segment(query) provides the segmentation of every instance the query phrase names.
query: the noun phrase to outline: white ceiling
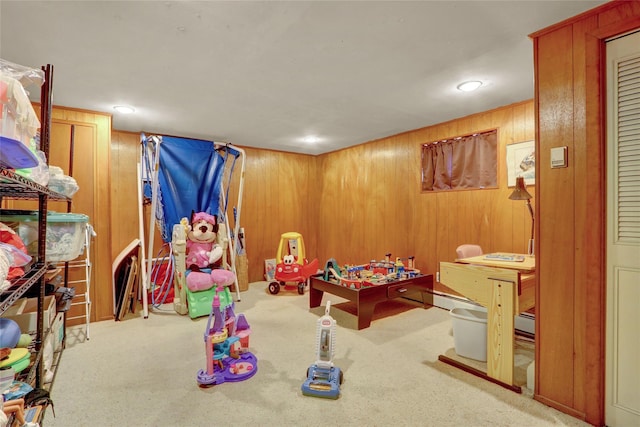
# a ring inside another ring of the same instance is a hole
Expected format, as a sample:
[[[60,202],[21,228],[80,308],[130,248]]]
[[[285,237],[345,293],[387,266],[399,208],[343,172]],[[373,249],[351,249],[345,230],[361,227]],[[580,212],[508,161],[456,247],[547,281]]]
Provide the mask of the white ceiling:
[[[605,1],[308,1],[0,1],[0,58],[36,68],[48,63],[54,65],[54,104],[113,114],[113,129],[188,137],[307,154],[323,153],[533,98],[533,49],[529,34],[599,5]],[[480,79],[486,84],[472,94],[456,91],[456,84],[469,79]],[[137,113],[125,116],[114,112],[113,105],[132,105]],[[301,140],[305,135],[315,135],[320,140],[314,145]]]

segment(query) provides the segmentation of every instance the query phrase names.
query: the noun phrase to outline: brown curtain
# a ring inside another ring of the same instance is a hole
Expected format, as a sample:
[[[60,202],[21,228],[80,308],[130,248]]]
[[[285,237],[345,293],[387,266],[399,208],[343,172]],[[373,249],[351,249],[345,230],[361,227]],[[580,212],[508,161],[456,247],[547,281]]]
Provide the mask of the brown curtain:
[[[457,189],[497,187],[497,130],[484,133],[464,136],[423,145],[422,156],[422,191],[432,191]]]

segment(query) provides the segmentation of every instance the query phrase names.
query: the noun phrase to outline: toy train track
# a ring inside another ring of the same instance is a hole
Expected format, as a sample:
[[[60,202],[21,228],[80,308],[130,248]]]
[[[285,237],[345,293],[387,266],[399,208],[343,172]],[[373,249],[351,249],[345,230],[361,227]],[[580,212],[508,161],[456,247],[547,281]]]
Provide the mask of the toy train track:
[[[371,287],[391,282],[402,279],[402,278],[413,277],[420,274],[420,270],[412,270],[404,273],[404,276],[400,276],[396,273],[393,273],[384,275],[380,273],[376,273],[366,278],[348,278],[340,276],[336,270],[332,268],[329,269],[330,275],[329,280],[339,285],[353,289],[360,289],[366,287]]]

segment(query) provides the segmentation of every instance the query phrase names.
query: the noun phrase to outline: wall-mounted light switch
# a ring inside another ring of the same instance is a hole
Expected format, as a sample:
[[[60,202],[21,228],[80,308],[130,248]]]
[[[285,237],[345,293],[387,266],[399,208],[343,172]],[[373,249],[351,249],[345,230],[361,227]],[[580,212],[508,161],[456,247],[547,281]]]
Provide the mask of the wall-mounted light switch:
[[[560,168],[567,167],[567,157],[568,147],[565,146],[561,147],[557,147],[551,148],[551,168]]]

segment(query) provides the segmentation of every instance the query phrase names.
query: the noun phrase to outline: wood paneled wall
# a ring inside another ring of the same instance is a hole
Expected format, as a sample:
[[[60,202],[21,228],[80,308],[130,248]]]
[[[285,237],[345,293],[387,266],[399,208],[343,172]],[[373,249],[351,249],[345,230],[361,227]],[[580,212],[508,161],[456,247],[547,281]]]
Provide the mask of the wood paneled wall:
[[[534,139],[533,101],[519,103],[319,156],[313,156],[250,148],[246,148],[245,186],[240,222],[245,230],[250,282],[263,280],[265,258],[274,258],[281,234],[290,231],[300,232],[304,238],[308,259],[318,258],[322,265],[328,258],[336,258],[340,264],[365,262],[372,258],[381,259],[388,251],[394,256],[415,256],[418,268],[426,272],[436,273],[440,261],[454,260],[456,247],[463,243],[478,243],[487,251],[504,251],[525,252],[531,221],[524,202],[514,202],[507,199],[513,188],[507,188],[506,167],[506,144]],[[499,145],[499,189],[420,193],[420,148],[422,143],[498,127]],[[137,202],[135,192],[135,172],[140,134],[114,131],[112,137],[113,257],[137,235],[137,222],[132,220]],[[230,194],[236,194],[237,177]],[[237,201],[230,199],[230,205],[236,205]]]
[[[111,259],[113,259],[135,239],[139,237],[137,178],[137,165],[139,160],[140,144],[140,133],[113,131],[111,135],[111,192],[112,202],[111,207],[113,222]],[[157,232],[154,238],[155,242],[161,241]],[[145,234],[148,221],[145,216]]]
[[[246,147],[245,185],[240,224],[245,229],[250,282],[263,280],[265,258],[274,258],[281,233],[298,230],[304,237],[308,258],[318,258],[321,264],[331,257],[342,263],[361,263],[373,258],[380,259],[388,252],[401,257],[416,256],[416,266],[425,272],[436,273],[440,261],[452,261],[455,257],[455,248],[461,243],[478,243],[487,251],[525,252],[531,219],[524,203],[507,199],[512,190],[506,183],[506,144],[534,139],[533,100],[515,104],[315,157]],[[140,134],[114,131],[110,134],[110,154],[103,153],[94,160],[96,181],[92,192],[82,190],[74,198],[74,206],[81,206],[86,198],[99,200],[90,214],[92,223],[97,226],[94,276],[92,320],[112,319],[113,304],[111,278],[111,260],[138,235],[136,176]],[[499,140],[499,189],[420,193],[420,148],[422,143],[497,127]],[[66,117],[78,113],[56,106],[53,117]],[[52,143],[52,149],[67,152],[64,145]],[[156,231],[154,254],[160,246],[160,239]],[[81,165],[88,160],[76,157],[76,164]],[[103,142],[96,142],[96,147],[109,146]],[[110,209],[103,204],[110,196]],[[230,205],[237,205],[237,201],[231,197]],[[437,284],[439,290],[451,292]],[[235,194],[236,178],[231,193]],[[94,119],[86,117],[85,124]]]
[[[640,28],[640,1],[614,1],[533,34],[536,84],[536,101],[538,184],[536,190],[539,202],[536,221],[539,225],[537,254],[536,379],[535,399],[597,425],[604,425],[604,385],[606,260],[605,255],[605,170],[604,47],[605,39]],[[550,170],[550,148],[568,146],[569,167]]]
[[[318,170],[315,157],[311,156],[250,148],[246,148],[247,164],[245,178],[245,190],[242,208],[241,224],[245,229],[250,282],[264,280],[264,259],[275,258],[281,234],[290,231],[297,231],[303,235],[307,258],[317,257],[317,207],[320,196],[317,189]]]
[[[441,261],[453,261],[456,256],[455,250],[458,245],[466,243],[480,244],[486,252],[500,251],[525,253],[532,221],[524,202],[515,202],[507,199],[514,188],[507,188],[506,145],[534,139],[533,101],[523,102],[397,135],[317,157],[320,201],[313,206],[319,213],[318,256],[322,263],[332,257],[341,264],[366,262],[371,259],[382,259],[386,253],[401,257],[415,256],[417,269],[435,274]],[[431,192],[421,192],[421,144],[493,128],[498,128],[499,156],[499,187],[495,189]],[[451,292],[440,285],[436,283],[436,289]]]
[[[249,282],[264,280],[264,260],[275,256],[281,234],[290,231],[297,231],[303,234],[308,257],[313,257],[316,252],[317,211],[310,208],[317,204],[316,176],[317,172],[316,162],[313,156],[285,153],[274,151],[245,148],[246,157],[244,194],[240,211],[240,226],[245,229],[246,250],[249,261]],[[140,133],[113,131],[112,136],[112,172],[113,258],[138,235],[136,177],[136,169],[139,155]],[[238,163],[234,172],[229,199],[229,206],[238,206],[237,198],[241,167]],[[154,251],[150,256],[155,256],[162,243],[159,233],[155,230]],[[145,234],[148,234],[148,209],[145,209]]]
[[[49,164],[61,167],[66,175],[70,173],[71,142],[72,126],[74,135],[73,164],[72,174],[80,189],[72,198],[71,212],[86,214],[97,235],[93,240],[91,246],[92,269],[90,295],[92,301],[91,320],[96,321],[111,319],[113,315],[111,280],[111,222],[110,211],[111,201],[109,189],[111,185],[110,162],[111,115],[69,108],[56,107],[52,109],[51,122]],[[85,280],[84,269],[69,269],[69,281]],[[47,205],[50,211],[67,212],[67,203],[52,201]],[[84,316],[84,305],[74,305],[67,314],[69,318]],[[85,284],[74,284],[77,296],[85,292]],[[29,208],[31,202],[15,202],[14,206],[21,208]],[[84,323],[84,319],[70,319],[68,325]],[[35,111],[40,114],[39,104],[35,104]],[[84,301],[79,296],[74,302]]]
[[[109,147],[111,127],[111,115],[71,109],[53,109],[52,114],[52,127],[50,156],[52,164],[58,164],[66,170],[65,161],[69,156],[67,148],[66,133],[73,124],[76,132],[73,166],[73,174],[77,181],[80,189],[72,199],[72,212],[87,214],[97,235],[91,245],[92,267],[92,285],[90,289],[91,300],[94,304],[91,311],[91,321],[112,319],[113,307],[106,302],[112,302],[111,278],[111,252],[110,183],[110,154]],[[84,306],[74,306],[68,314],[70,316],[81,316],[84,312]],[[65,205],[55,201],[49,208],[59,211],[64,211]],[[84,289],[76,289],[79,294]],[[82,323],[82,318],[75,322]]]

